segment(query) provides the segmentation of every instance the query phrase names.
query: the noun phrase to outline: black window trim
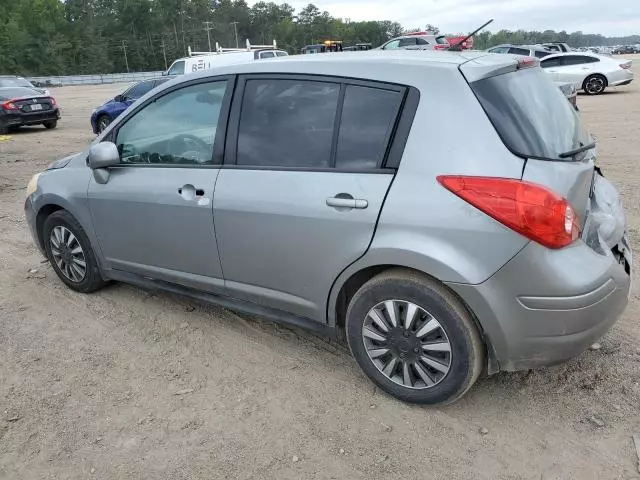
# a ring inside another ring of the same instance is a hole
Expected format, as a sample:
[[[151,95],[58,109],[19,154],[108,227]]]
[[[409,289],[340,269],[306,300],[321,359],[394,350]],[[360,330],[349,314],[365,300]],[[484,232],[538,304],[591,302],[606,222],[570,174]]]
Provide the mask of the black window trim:
[[[387,174],[395,172],[399,165],[419,101],[419,91],[414,87],[381,81],[359,79],[348,77],[308,74],[271,73],[239,74],[237,81],[233,99],[228,119],[224,158],[221,168],[226,169],[282,171],[300,171],[319,172]],[[244,96],[245,87],[248,80],[301,80],[340,84],[340,89],[334,127],[331,150],[330,167],[293,167],[277,166],[237,165],[237,147],[241,109]],[[377,168],[350,169],[346,168],[335,168],[338,136],[346,87],[350,85],[374,88],[380,90],[388,90],[400,93],[402,97],[393,128],[389,129],[386,141],[386,149]]]
[[[232,99],[237,81],[237,75],[222,75],[201,78],[179,83],[171,86],[159,92],[155,95],[146,100],[135,108],[126,111],[123,120],[119,122],[116,128],[101,140],[104,141],[109,141],[115,144],[119,130],[138,112],[150,104],[175,91],[192,86],[207,83],[214,83],[222,81],[227,81],[227,88],[224,95],[219,115],[215,138],[211,164],[148,164],[144,163],[136,164],[128,164],[122,163],[111,168],[194,168],[219,169],[223,163],[225,144],[225,138],[229,120],[229,113]]]

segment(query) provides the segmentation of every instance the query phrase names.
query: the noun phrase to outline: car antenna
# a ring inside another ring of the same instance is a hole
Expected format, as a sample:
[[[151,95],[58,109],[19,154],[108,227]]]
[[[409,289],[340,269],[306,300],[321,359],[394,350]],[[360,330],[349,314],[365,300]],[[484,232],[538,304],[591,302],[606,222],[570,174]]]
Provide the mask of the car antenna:
[[[449,47],[448,51],[458,52],[462,52],[462,44],[463,44],[472,37],[487,26],[493,22],[493,19],[491,19],[475,30],[470,34],[466,37],[453,45]]]

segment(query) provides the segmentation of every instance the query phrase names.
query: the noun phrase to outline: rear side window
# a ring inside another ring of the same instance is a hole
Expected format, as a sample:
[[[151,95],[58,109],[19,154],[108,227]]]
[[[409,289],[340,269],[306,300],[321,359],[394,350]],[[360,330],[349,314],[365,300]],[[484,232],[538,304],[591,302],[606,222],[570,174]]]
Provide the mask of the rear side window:
[[[268,79],[270,80],[248,80],[245,87],[239,123],[236,164],[241,165],[319,168],[328,168],[330,165],[334,126],[341,84],[325,82],[300,80]]]
[[[548,79],[547,74],[538,68],[527,68],[473,82],[471,87],[506,146],[519,156],[555,160],[562,160],[559,155],[589,142],[589,137],[582,128],[579,117],[559,89]]]
[[[428,41],[422,38],[417,38],[416,40],[416,44],[419,45],[428,45],[429,43]]]
[[[510,50],[509,49],[508,47],[496,47],[489,50],[489,52],[493,53],[497,53],[502,54],[506,53]]]
[[[123,96],[127,99],[137,99],[141,97],[151,90],[154,85],[154,81],[145,81],[137,84],[130,88]]]
[[[275,52],[276,56],[280,57],[284,56],[288,56],[288,53],[284,51],[277,51]]]
[[[348,85],[346,88],[338,139],[336,161],[336,168],[345,169],[374,169],[382,162],[388,141],[393,129],[402,99],[401,92],[360,86]]]
[[[524,49],[516,47],[510,47],[508,53],[518,55],[529,56],[530,54],[530,50],[528,49]]]
[[[273,58],[275,55],[273,51],[263,51],[265,52],[261,52],[260,55],[261,58]]]
[[[551,52],[547,52],[540,50],[536,50],[534,53],[535,57],[538,58],[543,58],[551,54]]]
[[[585,56],[569,55],[571,56],[567,56],[561,57],[561,64],[565,66],[577,65],[582,64],[595,63],[599,61],[599,59],[593,57]]]
[[[448,45],[449,42],[445,36],[440,36],[436,37],[436,43],[439,44],[444,45]]]

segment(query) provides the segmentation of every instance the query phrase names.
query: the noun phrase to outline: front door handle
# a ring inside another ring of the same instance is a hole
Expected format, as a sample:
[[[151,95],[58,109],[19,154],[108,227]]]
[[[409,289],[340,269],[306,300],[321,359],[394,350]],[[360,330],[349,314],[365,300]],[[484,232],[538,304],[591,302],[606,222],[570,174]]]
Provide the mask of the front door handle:
[[[178,189],[178,194],[182,196],[186,201],[198,199],[200,197],[204,196],[205,193],[203,189],[197,188],[190,184],[187,184],[182,187]]]
[[[368,206],[368,201],[363,199],[354,199],[351,195],[347,194],[339,194],[334,197],[326,198],[326,205],[330,207],[338,208],[343,209],[366,209]]]

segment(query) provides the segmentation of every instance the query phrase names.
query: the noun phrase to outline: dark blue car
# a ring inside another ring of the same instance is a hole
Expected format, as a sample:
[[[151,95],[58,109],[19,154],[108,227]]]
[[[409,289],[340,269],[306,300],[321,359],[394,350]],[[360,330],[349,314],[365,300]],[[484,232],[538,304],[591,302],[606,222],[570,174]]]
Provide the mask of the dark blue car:
[[[168,78],[161,78],[159,79],[145,80],[136,84],[94,110],[91,116],[91,123],[94,134],[99,134],[117,117],[138,99],[157,86],[168,80]]]

